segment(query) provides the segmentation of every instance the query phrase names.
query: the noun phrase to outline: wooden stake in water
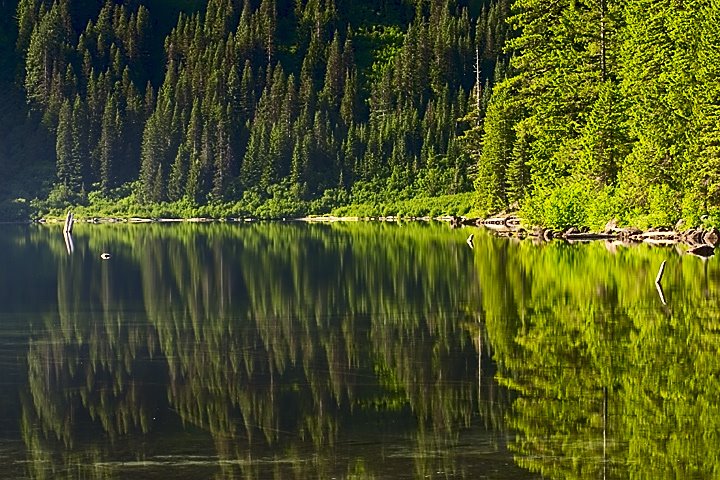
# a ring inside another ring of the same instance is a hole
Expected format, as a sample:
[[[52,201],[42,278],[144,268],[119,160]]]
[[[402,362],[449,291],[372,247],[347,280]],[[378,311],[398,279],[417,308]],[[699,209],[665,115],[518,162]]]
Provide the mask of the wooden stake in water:
[[[66,216],[63,232],[64,233],[68,233],[68,234],[72,233],[72,229],[74,224],[74,217],[73,213],[69,211]]]

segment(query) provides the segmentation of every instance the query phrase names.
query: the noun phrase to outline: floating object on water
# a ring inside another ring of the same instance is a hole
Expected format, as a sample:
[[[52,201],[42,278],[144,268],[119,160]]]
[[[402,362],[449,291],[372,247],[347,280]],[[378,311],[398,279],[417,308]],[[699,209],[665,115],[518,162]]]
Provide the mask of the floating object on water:
[[[715,248],[710,245],[702,245],[689,249],[686,253],[697,256],[702,258],[706,258],[710,257],[714,255]]]
[[[474,234],[470,234],[466,241],[466,242],[470,247],[472,249],[474,248],[474,244],[473,240],[474,238]]]
[[[104,252],[105,253],[101,253],[100,257],[102,258],[100,259],[107,260],[111,258],[111,257],[110,253]]]

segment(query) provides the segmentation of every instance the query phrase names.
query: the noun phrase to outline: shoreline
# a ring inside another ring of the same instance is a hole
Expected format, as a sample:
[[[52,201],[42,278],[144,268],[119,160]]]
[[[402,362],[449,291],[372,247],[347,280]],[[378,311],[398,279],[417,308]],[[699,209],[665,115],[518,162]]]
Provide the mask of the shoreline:
[[[159,224],[180,223],[234,223],[283,222],[327,223],[350,222],[440,222],[449,224],[451,228],[472,227],[482,228],[495,236],[520,239],[533,239],[545,242],[556,240],[574,243],[604,240],[633,244],[643,243],[658,246],[670,246],[684,243],[692,247],[706,245],[716,248],[720,242],[720,231],[714,227],[706,228],[694,227],[683,230],[669,227],[659,227],[642,230],[635,227],[619,227],[612,221],[608,223],[603,231],[598,232],[583,228],[571,227],[563,229],[524,225],[520,217],[513,214],[483,218],[478,218],[446,215],[434,217],[425,216],[421,217],[373,216],[369,217],[324,215],[320,216],[286,217],[274,219],[263,219],[251,217],[233,217],[221,218],[199,217],[180,218],[118,217],[92,217],[76,219],[78,223],[101,224],[138,224],[155,223]],[[4,225],[24,224],[61,225],[65,219],[50,217],[37,220],[11,221],[0,221]]]

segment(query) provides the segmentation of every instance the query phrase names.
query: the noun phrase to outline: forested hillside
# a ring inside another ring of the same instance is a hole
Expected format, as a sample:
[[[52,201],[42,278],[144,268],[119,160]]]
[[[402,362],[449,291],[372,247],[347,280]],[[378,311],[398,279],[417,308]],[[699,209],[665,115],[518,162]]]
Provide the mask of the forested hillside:
[[[5,198],[40,196],[31,206],[42,211],[88,204],[117,213],[247,215],[268,217],[350,211],[371,214],[490,213],[503,209],[519,209],[527,220],[552,226],[601,225],[611,218],[642,225],[669,224],[683,217],[690,223],[720,223],[720,81],[720,7],[708,0],[687,2],[636,0],[378,0],[359,2],[348,0],[133,0],[100,2],[89,0],[4,0],[2,9],[15,12],[16,24],[3,19],[4,101],[0,122],[25,117],[24,126],[7,141]],[[449,198],[444,204],[418,199]]]
[[[29,107],[55,139],[56,180],[45,206],[56,207],[106,198],[131,197],[133,205],[174,205],[233,204],[240,213],[273,216],[325,212],[349,202],[376,204],[387,198],[400,199],[471,191],[474,164],[456,140],[468,125],[476,125],[483,106],[476,94],[492,73],[506,33],[507,1],[481,2],[386,0],[355,2],[344,0],[218,0],[178,3],[155,0],[98,3],[66,0],[20,0],[17,10],[17,49],[24,63],[20,76]]]

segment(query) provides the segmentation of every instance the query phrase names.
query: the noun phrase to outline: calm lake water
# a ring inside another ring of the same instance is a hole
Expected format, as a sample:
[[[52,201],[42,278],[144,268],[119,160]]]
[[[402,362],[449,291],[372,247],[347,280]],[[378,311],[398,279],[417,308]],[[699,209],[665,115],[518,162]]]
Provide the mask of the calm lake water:
[[[354,223],[326,225],[270,224],[150,225],[75,225],[73,254],[67,253],[60,227],[2,226],[0,239],[0,477],[18,479],[143,479],[470,478],[474,479],[717,478],[720,468],[720,262],[683,255],[683,248],[614,245],[601,242],[582,245],[540,244],[491,237],[477,229],[451,230],[447,225]],[[654,287],[655,276],[662,260],[667,260],[662,293]],[[469,233],[475,233],[474,250],[464,242]]]

